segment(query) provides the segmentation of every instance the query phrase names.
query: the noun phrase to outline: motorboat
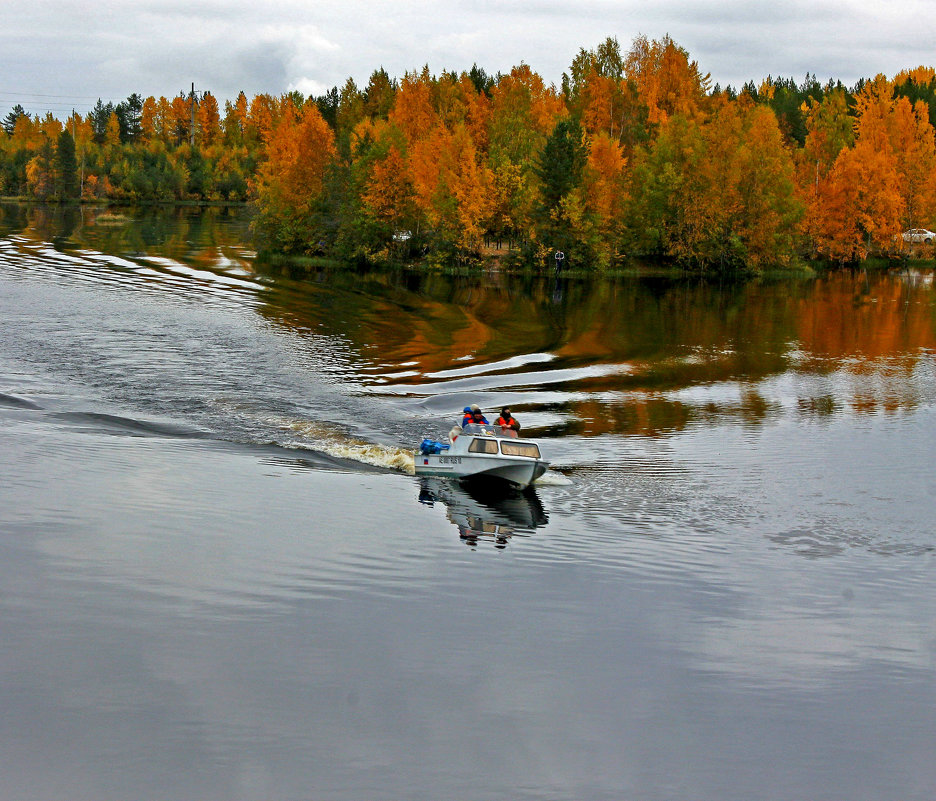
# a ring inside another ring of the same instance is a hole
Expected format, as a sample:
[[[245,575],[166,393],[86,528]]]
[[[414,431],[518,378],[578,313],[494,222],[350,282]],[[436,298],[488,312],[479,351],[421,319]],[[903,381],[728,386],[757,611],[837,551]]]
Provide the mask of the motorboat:
[[[415,454],[414,463],[416,475],[439,476],[464,480],[481,478],[501,480],[524,490],[548,469],[549,462],[543,459],[537,442],[521,437],[512,429],[486,424],[466,424],[452,429],[447,443],[424,438]]]

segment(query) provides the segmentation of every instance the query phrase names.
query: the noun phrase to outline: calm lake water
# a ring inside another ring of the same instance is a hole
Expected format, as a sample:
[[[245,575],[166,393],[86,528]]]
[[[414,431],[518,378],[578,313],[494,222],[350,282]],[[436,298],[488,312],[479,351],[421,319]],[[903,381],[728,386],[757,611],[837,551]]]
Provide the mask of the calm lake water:
[[[0,218],[0,796],[4,801],[493,799],[763,801],[932,799],[936,782],[936,475],[936,292],[931,271],[841,272],[818,278],[729,283],[681,279],[566,280],[325,271],[301,276],[256,264],[241,212],[148,211],[126,220],[5,205]],[[413,477],[411,450],[422,434],[441,436],[471,401],[494,413],[507,402],[554,465],[528,494],[483,492]]]

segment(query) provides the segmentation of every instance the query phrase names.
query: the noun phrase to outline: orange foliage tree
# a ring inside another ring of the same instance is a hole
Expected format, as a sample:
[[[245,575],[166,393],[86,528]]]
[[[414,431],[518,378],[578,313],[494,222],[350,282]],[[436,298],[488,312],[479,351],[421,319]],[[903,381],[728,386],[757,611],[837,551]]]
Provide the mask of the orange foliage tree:
[[[709,84],[709,76],[702,74],[697,63],[689,60],[688,53],[667,36],[660,40],[649,40],[644,36],[639,36],[634,42],[625,59],[625,74],[634,82],[648,109],[648,120],[651,125],[665,123],[673,114],[695,119],[699,116]]]
[[[436,121],[436,115],[432,103],[432,93],[431,80],[427,67],[420,74],[408,73],[404,76],[388,118],[403,134],[408,144],[418,141],[432,129]]]
[[[388,239],[406,232],[418,234],[421,221],[414,200],[414,189],[405,152],[407,143],[398,128],[384,121],[366,119],[359,124],[354,134],[355,149],[358,154],[368,153],[367,159],[360,159],[363,188],[361,194],[361,201],[366,212],[382,229],[383,236]]]
[[[827,180],[817,180],[813,216],[815,250],[822,255],[838,261],[863,260],[873,251],[888,251],[901,242],[900,231],[921,219],[928,220],[936,213],[933,172],[936,161],[932,128],[922,108],[913,109],[906,98],[894,99],[893,84],[882,75],[862,87],[855,100],[855,147],[840,150]]]
[[[756,269],[792,258],[795,233],[801,209],[793,194],[794,165],[772,110],[763,106],[733,104],[721,100],[704,125],[680,115],[670,118],[649,150],[641,151],[634,175],[632,224],[640,231],[643,244],[673,258],[710,266],[748,266]]]
[[[822,211],[815,234],[816,249],[820,255],[840,262],[864,260],[874,248],[889,249],[900,229],[900,220],[904,211],[902,200],[897,190],[898,178],[893,154],[876,149],[870,140],[860,140],[854,148],[843,150],[837,159],[827,181],[820,184],[818,204]]]
[[[920,100],[913,107],[905,96],[896,101],[892,114],[891,139],[895,155],[904,212],[901,225],[904,229],[930,224],[936,216],[936,145],[933,128],[928,119],[928,107]]]
[[[261,211],[256,222],[257,228],[270,236],[279,248],[286,251],[303,249],[310,237],[322,227],[316,213],[323,193],[327,168],[335,156],[334,134],[314,104],[306,104],[298,118],[292,114],[285,114],[271,134],[267,152],[267,159],[259,169],[254,187]]]
[[[144,140],[149,140],[161,136],[162,132],[161,123],[158,106],[154,97],[149,95],[144,101],[141,112],[141,132]]]
[[[211,93],[206,92],[199,103],[196,112],[196,123],[199,141],[206,146],[211,146],[216,142],[220,134],[220,115],[217,101]]]
[[[797,191],[806,208],[803,220],[803,231],[811,242],[815,242],[823,216],[822,191],[837,158],[844,148],[851,147],[854,141],[854,130],[853,119],[849,114],[845,89],[839,88],[826,94],[821,102],[813,101],[804,105],[805,121],[807,132],[803,148],[796,155],[796,169]]]
[[[605,132],[624,146],[625,154],[629,155],[636,144],[647,141],[649,110],[633,79],[626,77],[624,71],[624,60],[617,39],[608,38],[593,51],[582,49],[573,61],[570,73],[563,76],[563,89],[572,114],[580,117],[584,128],[589,135]]]

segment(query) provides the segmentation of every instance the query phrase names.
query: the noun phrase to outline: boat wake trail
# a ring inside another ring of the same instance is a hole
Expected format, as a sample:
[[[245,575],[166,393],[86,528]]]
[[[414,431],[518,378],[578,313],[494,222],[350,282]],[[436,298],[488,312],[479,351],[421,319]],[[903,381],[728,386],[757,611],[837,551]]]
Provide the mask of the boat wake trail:
[[[413,454],[411,450],[395,446],[380,444],[353,437],[336,426],[314,421],[282,420],[279,427],[293,435],[283,443],[285,447],[291,447],[315,450],[340,459],[360,462],[369,465],[393,470],[412,475],[414,471]]]
[[[32,410],[38,410],[41,408],[38,404],[23,398],[13,395],[11,395],[0,392],[0,406],[5,407]]]
[[[103,434],[109,434],[121,436],[180,438],[206,438],[204,433],[184,426],[127,417],[99,412],[57,412],[47,415],[50,419],[70,424],[86,431]]]

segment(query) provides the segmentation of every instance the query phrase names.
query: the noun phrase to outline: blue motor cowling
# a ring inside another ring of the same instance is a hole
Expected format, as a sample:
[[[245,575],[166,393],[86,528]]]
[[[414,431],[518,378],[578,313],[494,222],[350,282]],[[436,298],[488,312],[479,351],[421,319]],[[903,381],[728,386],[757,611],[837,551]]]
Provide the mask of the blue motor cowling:
[[[448,450],[450,446],[428,438],[424,438],[420,444],[419,448],[419,452],[424,455],[438,454],[445,450]]]

